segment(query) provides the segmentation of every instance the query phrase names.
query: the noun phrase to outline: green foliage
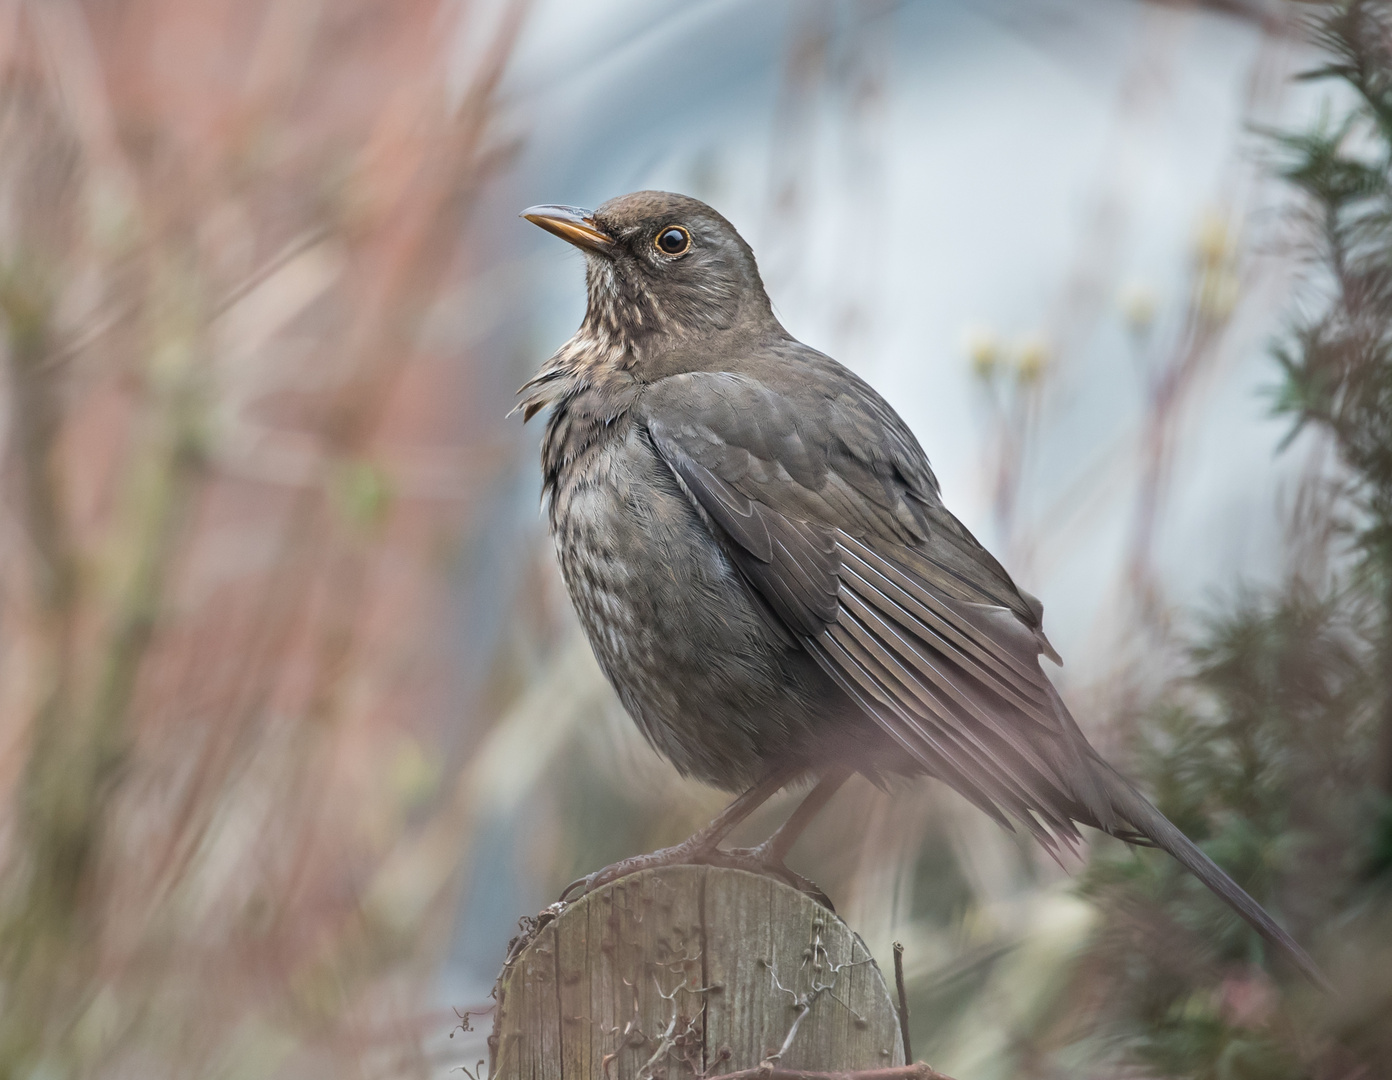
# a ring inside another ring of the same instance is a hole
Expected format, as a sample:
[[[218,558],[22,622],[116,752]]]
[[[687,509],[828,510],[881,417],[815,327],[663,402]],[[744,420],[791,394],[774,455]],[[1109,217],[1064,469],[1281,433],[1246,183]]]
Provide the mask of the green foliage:
[[[1326,1000],[1278,968],[1268,969],[1261,940],[1162,854],[1099,848],[1082,885],[1103,916],[1082,970],[1103,983],[1098,1031],[1122,1059],[1152,1075],[1221,1079],[1390,1074],[1392,978],[1386,930],[1392,893],[1392,585],[1392,2],[1353,0],[1328,8],[1312,27],[1312,39],[1331,59],[1305,77],[1343,83],[1343,115],[1326,115],[1307,132],[1277,135],[1282,171],[1309,211],[1308,249],[1315,270],[1287,338],[1274,352],[1282,374],[1276,411],[1331,442],[1343,467],[1328,545],[1315,562],[1344,568],[1317,589],[1297,566],[1282,587],[1241,594],[1202,626],[1190,647],[1188,674],[1129,724],[1135,772],[1164,812],[1315,952],[1347,994],[1344,1001]],[[1353,564],[1332,548],[1342,534],[1355,542]]]
[[[1365,878],[1375,881],[1379,880],[1392,881],[1392,798],[1384,797],[1376,808],[1373,824],[1370,830]]]
[[[366,532],[373,530],[385,521],[391,506],[393,495],[391,479],[380,467],[368,461],[354,460],[342,464],[332,473],[330,491],[334,506],[345,521]]]
[[[940,831],[930,831],[918,853],[913,872],[914,879],[912,915],[913,920],[924,920],[937,928],[956,926],[972,903],[972,889],[948,840]]]
[[[1350,472],[1350,492],[1355,530],[1371,570],[1386,588],[1392,577],[1392,7],[1383,0],[1358,0],[1340,6],[1316,25],[1314,40],[1334,58],[1305,77],[1339,80],[1354,92],[1353,105],[1337,124],[1326,120],[1310,131],[1278,138],[1287,156],[1281,174],[1305,194],[1319,228],[1314,250],[1328,278],[1327,299],[1313,317],[1299,322],[1276,355],[1285,379],[1277,397],[1277,410],[1295,418],[1296,430],[1311,424],[1330,434]]]
[[[1138,1057],[1146,1064],[1169,1076],[1192,1076],[1199,1080],[1292,1080],[1305,1074],[1302,1069],[1267,1038],[1256,1032],[1242,1030],[1227,1023],[1211,1003],[1204,1001],[1187,1002],[1156,1023],[1153,1034],[1141,1047]]]
[[[1208,624],[1191,652],[1191,674],[1132,726],[1135,770],[1162,809],[1253,895],[1317,950],[1335,926],[1355,939],[1372,898],[1366,872],[1377,831],[1369,764],[1376,734],[1376,652],[1366,608],[1344,591],[1318,595],[1298,580],[1268,596],[1244,595]],[[1094,858],[1082,886],[1104,914],[1091,956],[1108,988],[1106,1027],[1126,1056],[1167,1076],[1226,1078],[1308,1076],[1307,1050],[1290,1033],[1303,1017],[1285,1012],[1304,990],[1292,984],[1289,999],[1277,993],[1281,971],[1266,972],[1263,942],[1208,891],[1160,852],[1126,850],[1115,844]]]

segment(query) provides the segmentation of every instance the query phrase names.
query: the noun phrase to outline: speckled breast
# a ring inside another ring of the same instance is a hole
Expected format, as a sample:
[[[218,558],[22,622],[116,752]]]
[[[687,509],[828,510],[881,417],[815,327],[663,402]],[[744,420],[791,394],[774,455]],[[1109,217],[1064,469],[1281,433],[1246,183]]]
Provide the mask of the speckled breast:
[[[597,658],[627,709],[653,745],[685,773],[733,791],[758,780],[771,766],[790,760],[813,762],[818,730],[827,723],[829,706],[844,699],[791,637],[777,632],[638,424],[621,420],[604,438],[587,446],[558,476],[551,502],[551,526],[564,579]]]

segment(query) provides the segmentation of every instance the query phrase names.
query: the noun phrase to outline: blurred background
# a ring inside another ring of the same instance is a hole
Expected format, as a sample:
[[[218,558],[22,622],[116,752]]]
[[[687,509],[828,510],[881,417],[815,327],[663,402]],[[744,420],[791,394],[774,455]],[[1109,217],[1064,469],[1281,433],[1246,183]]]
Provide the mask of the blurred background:
[[[872,380],[916,430],[958,515],[1045,604],[1063,692],[1092,740],[1314,950],[1342,993],[1326,999],[1266,965],[1260,942],[1166,860],[1101,840],[1065,870],[929,780],[881,791],[852,781],[792,853],[883,963],[904,943],[915,1053],[962,1080],[1015,1077],[1378,1077],[1392,1066],[1392,6],[1248,0],[0,0],[0,1077],[445,1077],[485,1059],[490,989],[516,925],[585,871],[689,835],[726,797],[679,777],[645,745],[602,679],[571,613],[539,513],[538,425],[506,418],[514,391],[577,326],[584,308],[581,256],[516,217],[537,201],[591,205],[639,187],[679,190],[712,202],[751,242],[784,325]],[[779,799],[739,834],[752,842],[787,812]]]

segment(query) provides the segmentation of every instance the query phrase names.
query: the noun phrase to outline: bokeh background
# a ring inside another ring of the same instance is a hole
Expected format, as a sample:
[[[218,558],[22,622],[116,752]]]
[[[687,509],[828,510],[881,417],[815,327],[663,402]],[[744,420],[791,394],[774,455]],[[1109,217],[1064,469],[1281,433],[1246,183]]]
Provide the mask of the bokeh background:
[[[1392,339],[1392,17],[1385,3],[1296,4],[1275,0],[0,0],[0,500],[0,1077],[445,1077],[485,1059],[490,988],[516,925],[584,871],[685,837],[726,798],[680,778],[644,744],[603,681],[570,611],[539,513],[538,427],[507,418],[514,390],[576,328],[584,308],[581,256],[516,217],[532,202],[594,203],[640,187],[680,190],[712,202],[751,240],[784,325],[871,379],[918,432],[952,508],[1045,605],[1063,693],[1093,740],[1313,948],[1343,994],[1325,999],[1266,962],[1258,941],[1165,862],[1100,842],[1062,868],[934,783],[847,786],[792,853],[884,963],[904,943],[915,1051],[955,1077],[1376,1077],[1392,1073],[1392,754],[1391,671]],[[787,810],[781,799],[741,831],[751,841]]]

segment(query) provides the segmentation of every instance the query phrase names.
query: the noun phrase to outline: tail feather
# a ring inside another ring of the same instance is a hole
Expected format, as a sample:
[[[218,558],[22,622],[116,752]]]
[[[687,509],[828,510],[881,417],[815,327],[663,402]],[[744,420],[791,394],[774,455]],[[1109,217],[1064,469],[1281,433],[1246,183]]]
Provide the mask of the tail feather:
[[[1250,896],[1129,782],[1104,762],[1098,761],[1097,774],[1119,816],[1154,845],[1166,851],[1224,901],[1270,944],[1287,957],[1314,984],[1326,990],[1332,989],[1329,982],[1304,949]]]

